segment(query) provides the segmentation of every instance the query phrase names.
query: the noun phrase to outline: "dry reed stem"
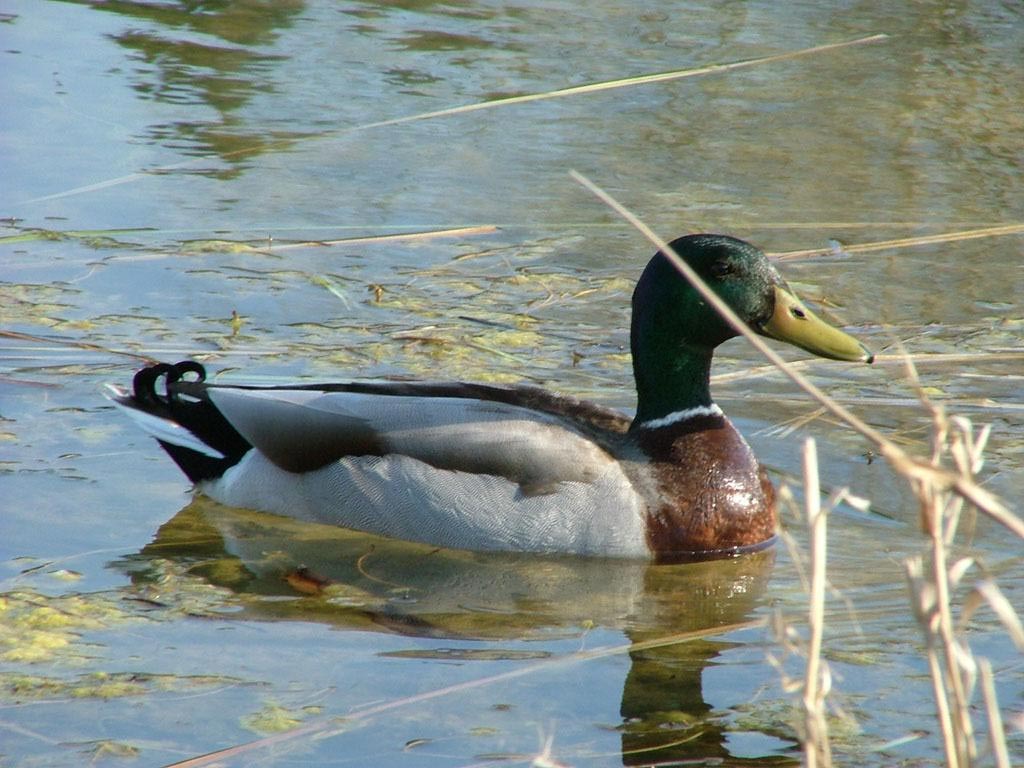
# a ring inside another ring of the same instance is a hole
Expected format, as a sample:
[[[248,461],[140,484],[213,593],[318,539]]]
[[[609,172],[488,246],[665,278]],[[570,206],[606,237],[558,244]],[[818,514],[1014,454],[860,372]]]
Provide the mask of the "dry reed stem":
[[[640,642],[601,647],[568,654],[562,657],[545,660],[486,677],[473,679],[399,699],[389,700],[354,711],[343,717],[319,718],[288,731],[168,764],[165,768],[196,768],[220,764],[224,760],[282,744],[298,738],[326,738],[343,732],[353,723],[369,720],[377,716],[410,706],[427,702],[444,697],[534,674],[547,672],[579,663],[700,640],[742,630],[766,626],[764,620],[756,619],[748,621],[679,633]]]
[[[606,91],[624,87],[671,81],[702,75],[715,74],[827,52],[858,45],[879,42],[888,38],[886,34],[877,34],[856,39],[746,60],[601,82],[481,102],[368,123],[335,131],[330,131],[308,138],[313,139],[335,138],[363,131],[420,121],[460,115],[482,110]],[[293,145],[298,141],[294,138],[216,155],[206,155],[178,163],[162,166],[27,200],[22,204],[32,204],[101,190],[122,184],[136,181],[149,176],[178,170],[217,159],[225,160]]]
[[[475,225],[471,226],[384,235],[374,235],[326,240],[307,241],[277,245],[271,244],[258,250],[276,253],[282,251],[313,247],[328,247],[340,245],[373,244],[379,244],[397,242],[418,242],[437,238],[456,237],[467,237],[498,232],[498,227],[491,225]]]
[[[991,664],[987,659],[982,658],[978,660],[984,702],[990,726],[989,730],[990,744],[996,768],[1012,768],[1006,744],[1006,738],[995,689],[993,672]]]
[[[933,697],[936,707],[936,714],[947,760],[947,768],[959,768],[960,763],[949,699],[946,689],[944,676],[939,656],[934,628],[936,624],[936,607],[935,590],[932,584],[925,578],[923,561],[920,557],[907,560],[905,564],[909,587],[913,598],[911,605],[918,623],[925,630],[926,654],[933,690]]]
[[[915,483],[914,490],[920,502],[922,527],[929,540],[929,559],[913,558],[907,561],[906,568],[915,614],[924,635],[938,718],[949,768],[967,768],[977,762],[979,755],[971,708],[974,691],[980,676],[989,724],[989,737],[998,765],[1007,765],[1005,739],[988,662],[974,657],[954,618],[952,593],[975,564],[972,558],[962,558],[951,563],[949,551],[960,523],[964,500],[950,489]],[[937,466],[949,458],[959,476],[972,481],[983,465],[982,452],[990,433],[987,426],[976,432],[968,419],[961,417],[948,418],[943,408],[932,403],[918,381],[913,365],[907,363],[908,377],[917,389],[922,405],[931,413],[933,425],[932,465]],[[970,591],[961,609],[960,626],[965,626],[980,603],[988,603],[1007,629],[1008,636],[1024,650],[1024,631],[1019,618],[994,582],[985,578]]]
[[[543,100],[595,93],[630,86],[651,84],[710,74],[717,74],[760,65],[790,60],[801,57],[868,43],[879,42],[888,38],[886,34],[877,34],[852,40],[816,46],[789,52],[722,64],[713,64],[695,68],[607,81],[537,93],[511,97],[423,113],[416,115],[371,123],[352,130],[357,130],[395,125],[421,120],[458,115],[490,108],[535,102]]]
[[[842,246],[842,251],[851,254],[946,243],[982,238],[1024,234],[1024,224],[1012,224],[973,229],[941,234],[888,240]],[[824,248],[816,248],[772,253],[768,255],[779,260],[793,260],[821,255],[829,250]]]
[[[119,350],[107,347],[94,343],[77,340],[68,340],[57,338],[53,338],[15,331],[0,329],[0,338],[6,338],[15,340],[58,345],[58,348],[74,348],[89,351],[100,352],[110,355],[128,357],[146,363],[157,362],[152,358],[145,355],[125,350]],[[53,351],[53,347],[44,351]]]
[[[988,605],[1003,625],[1008,635],[1019,651],[1024,652],[1024,625],[1010,602],[992,579],[986,578],[976,584],[965,599],[960,618],[959,629],[963,631],[980,605]]]
[[[625,207],[590,180],[574,171],[571,176],[637,229],[669,259],[711,306],[742,336],[813,399],[875,445],[897,473],[909,482],[919,502],[922,528],[929,539],[930,561],[927,568],[921,558],[911,558],[905,563],[915,615],[924,632],[935,701],[948,768],[969,768],[978,756],[970,707],[978,666],[968,646],[954,631],[951,592],[973,563],[965,558],[950,565],[946,547],[953,541],[965,500],[1024,539],[1024,522],[978,484],[973,476],[981,469],[981,453],[989,433],[987,426],[975,434],[969,419],[947,419],[943,409],[932,404],[918,383],[919,400],[932,414],[934,436],[929,459],[912,458],[889,439],[834,401],[778,356],[763,340],[756,336],[664,241]],[[806,719],[805,750],[809,766],[822,758],[820,736],[814,733],[812,708],[818,695],[815,675],[819,673],[814,623],[818,621],[817,595],[813,585],[810,614],[812,640],[808,648],[808,675],[803,684]],[[1013,634],[1020,619],[1004,618],[1005,608],[999,599],[985,597]],[[796,645],[795,632],[783,624],[778,635],[789,650]],[[807,495],[818,494],[817,484],[805,468]],[[993,595],[999,591],[991,587],[986,592],[977,589],[978,595]],[[914,367],[908,362],[908,376],[916,383]],[[951,457],[954,469],[946,469],[944,458]],[[808,516],[815,510],[809,501]],[[812,523],[812,540],[816,537]],[[998,730],[993,720],[992,731]]]
[[[803,479],[805,487],[804,520],[808,528],[810,557],[806,563],[797,542],[783,529],[779,534],[789,549],[803,589],[808,595],[808,633],[805,641],[796,627],[788,622],[779,609],[772,614],[771,629],[774,637],[787,656],[803,658],[803,677],[793,677],[786,670],[782,659],[769,651],[767,661],[780,672],[782,688],[785,692],[799,696],[800,712],[798,729],[806,767],[811,768],[827,768],[833,764],[828,723],[829,708],[842,717],[847,717],[840,709],[826,707],[825,701],[832,688],[832,678],[829,666],[822,656],[825,622],[825,595],[829,587],[826,570],[827,554],[827,515],[841,503],[853,500],[845,488],[833,491],[822,505],[815,442],[809,438],[803,446]],[[789,488],[783,484],[779,492],[780,501],[793,510],[798,507]]]
[[[821,653],[825,620],[824,607],[826,586],[827,532],[827,511],[821,507],[817,457],[815,441],[811,437],[805,441],[803,454],[806,521],[810,532],[811,570],[808,622],[809,630],[803,697],[805,737],[804,746],[805,763],[808,768],[831,768],[832,758],[824,701],[830,687],[830,677],[827,666],[822,664]]]
[[[895,470],[909,481],[944,490],[951,489],[1024,540],[1024,521],[1011,512],[999,499],[970,479],[911,456],[877,430],[831,398],[791,366],[761,338],[742,322],[728,305],[704,283],[700,276],[673,251],[668,243],[629,210],[603,189],[577,171],[571,171],[570,176],[628,222],[665,255],[712,307],[741,335],[775,366],[812,398],[872,443],[880,454],[888,460]]]
[[[952,764],[953,754],[948,751],[951,745],[955,753],[955,765],[970,766],[977,754],[970,711],[970,686],[965,677],[969,672],[964,661],[969,658],[970,650],[959,645],[955,632],[952,611],[951,582],[947,548],[952,543],[962,506],[962,500],[927,483],[915,484],[915,492],[921,504],[921,517],[923,528],[931,542],[930,585],[934,591],[933,613],[927,627],[928,637],[937,643],[943,674],[943,684],[950,703],[949,709],[951,732],[947,741],[947,759]],[[912,364],[907,364],[908,372],[917,387],[922,403],[932,413],[933,425],[932,466],[940,467],[950,444],[950,425],[942,408],[933,405],[918,382]]]
[[[953,718],[953,731],[959,764],[966,766],[971,765],[977,753],[970,710],[971,687],[973,688],[974,667],[969,649],[958,640],[954,628],[949,566],[941,521],[943,502],[940,496],[933,503],[935,517],[932,538],[931,579],[936,590],[935,605],[935,622],[928,627],[937,635],[940,645],[944,676],[951,703],[951,714]],[[933,497],[930,489],[923,497]]]

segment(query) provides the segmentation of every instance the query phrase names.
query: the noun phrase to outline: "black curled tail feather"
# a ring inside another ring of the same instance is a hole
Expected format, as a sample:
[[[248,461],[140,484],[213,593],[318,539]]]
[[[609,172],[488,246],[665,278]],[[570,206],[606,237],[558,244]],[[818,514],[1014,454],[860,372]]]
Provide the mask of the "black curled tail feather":
[[[202,364],[187,359],[176,364],[158,363],[139,370],[135,375],[129,404],[133,408],[178,424],[223,457],[219,458],[157,438],[159,443],[192,482],[218,478],[250,450],[251,446],[234,428],[214,405],[207,394],[206,372]]]
[[[161,405],[167,405],[174,397],[173,387],[188,374],[195,374],[195,383],[203,383],[206,378],[205,368],[198,362],[187,360],[175,364],[161,363],[154,364],[140,370],[134,375],[132,391],[134,399],[140,404]],[[164,395],[158,394],[156,390],[158,383],[162,378],[164,382]]]

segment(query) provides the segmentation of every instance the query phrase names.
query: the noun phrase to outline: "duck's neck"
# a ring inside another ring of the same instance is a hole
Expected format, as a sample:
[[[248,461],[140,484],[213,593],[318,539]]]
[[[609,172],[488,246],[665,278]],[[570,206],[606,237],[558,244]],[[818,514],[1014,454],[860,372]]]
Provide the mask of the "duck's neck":
[[[695,409],[695,413],[706,413],[713,405],[710,393],[709,380],[712,357],[711,350],[689,348],[659,349],[655,346],[633,344],[633,364],[638,396],[637,411],[631,427],[635,428],[675,417],[682,418]]]

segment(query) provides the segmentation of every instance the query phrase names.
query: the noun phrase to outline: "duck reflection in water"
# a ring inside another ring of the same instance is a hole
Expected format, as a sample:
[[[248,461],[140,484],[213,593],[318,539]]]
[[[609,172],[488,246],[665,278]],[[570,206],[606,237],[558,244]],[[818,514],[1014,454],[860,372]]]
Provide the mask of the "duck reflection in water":
[[[632,765],[719,758],[738,765],[747,761],[730,752],[725,717],[715,714],[744,693],[709,690],[703,676],[725,650],[741,642],[722,638],[763,613],[763,597],[775,556],[771,549],[732,559],[677,565],[588,558],[479,554],[384,539],[331,526],[316,526],[271,515],[225,507],[200,496],[160,528],[152,543],[124,564],[141,588],[154,578],[156,559],[232,591],[243,609],[230,615],[239,619],[318,621],[340,629],[454,641],[479,641],[482,649],[465,651],[464,658],[503,659],[513,664],[537,664],[537,653],[505,653],[499,641],[536,641],[541,656],[555,662],[563,653],[542,640],[561,640],[603,630],[623,633],[625,643],[633,644],[619,702],[608,702],[608,709],[618,708],[623,765]],[[750,764],[795,764],[785,753],[791,744],[770,733],[750,733],[765,744],[765,752]],[[563,666],[558,678],[576,679],[575,688],[590,686],[594,668],[582,663]],[[448,647],[431,654],[418,643],[408,662],[422,664],[425,658],[451,664]],[[497,702],[514,692],[496,684]],[[751,629],[759,639],[764,629]]]

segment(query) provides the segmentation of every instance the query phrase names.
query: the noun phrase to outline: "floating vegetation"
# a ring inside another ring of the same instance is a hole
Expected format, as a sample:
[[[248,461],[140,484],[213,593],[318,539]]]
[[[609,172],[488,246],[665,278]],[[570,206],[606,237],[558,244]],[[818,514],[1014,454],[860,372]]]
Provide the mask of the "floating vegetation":
[[[66,746],[72,747],[89,756],[92,762],[110,758],[137,758],[143,750],[138,746],[126,742],[107,739],[103,740],[80,742],[68,742]]]
[[[51,242],[73,240],[89,248],[96,249],[109,249],[132,248],[138,247],[138,243],[126,242],[114,237],[120,235],[154,231],[149,228],[141,228],[106,230],[58,230],[39,228],[14,228],[19,230],[16,234],[0,236],[0,246],[45,241]]]
[[[0,282],[0,322],[7,324],[28,322],[49,327],[53,327],[65,322],[61,316],[73,311],[75,307],[74,299],[81,293],[80,289],[64,284],[24,284]]]
[[[4,672],[0,673],[0,700],[16,703],[47,701],[62,699],[115,699],[167,692],[192,692],[204,689],[243,685],[246,683],[234,678],[214,675],[173,675],[138,672],[125,672],[117,673],[97,671],[66,677]]]
[[[244,242],[218,239],[199,239],[184,241],[181,245],[181,252],[193,254],[218,253],[238,254],[243,253],[267,253],[267,247]]]
[[[286,707],[274,701],[266,701],[260,710],[244,716],[239,720],[243,728],[259,734],[275,734],[282,733],[292,730],[301,725],[304,720],[322,714],[322,708],[315,705],[309,705],[298,707]]]
[[[81,634],[89,630],[99,630],[131,620],[131,613],[125,609],[120,595],[113,593],[76,594],[53,596],[30,590],[20,590],[0,594],[0,660],[31,664],[52,662],[56,659],[82,662],[92,657],[93,652],[80,642]]]

